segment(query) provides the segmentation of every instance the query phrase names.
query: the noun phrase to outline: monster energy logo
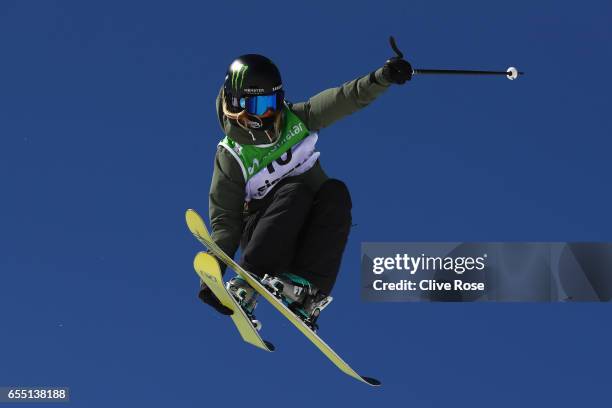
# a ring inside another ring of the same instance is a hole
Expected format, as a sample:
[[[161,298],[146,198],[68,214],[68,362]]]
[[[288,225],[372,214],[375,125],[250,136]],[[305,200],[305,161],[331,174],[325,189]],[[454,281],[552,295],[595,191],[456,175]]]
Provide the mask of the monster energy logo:
[[[242,87],[244,80],[246,72],[248,69],[248,65],[244,65],[238,62],[233,64],[231,68],[232,72],[231,84],[233,89],[238,90]]]

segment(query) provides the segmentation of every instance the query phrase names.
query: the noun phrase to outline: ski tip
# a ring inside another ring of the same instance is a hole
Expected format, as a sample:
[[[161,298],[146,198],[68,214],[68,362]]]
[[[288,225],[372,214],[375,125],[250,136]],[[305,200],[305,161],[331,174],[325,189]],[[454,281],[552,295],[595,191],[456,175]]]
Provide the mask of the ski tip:
[[[192,209],[188,209],[185,213],[185,220],[188,227],[192,234],[197,235],[200,230],[206,230],[206,227],[202,218],[196,211]]]
[[[187,209],[185,212],[185,222],[186,220],[188,227],[189,225],[191,215],[192,217],[193,210],[191,209]]]
[[[380,386],[383,384],[378,380],[377,379],[370,377],[362,376],[360,377],[364,380],[363,381],[372,386]]]
[[[201,217],[194,209],[187,209],[185,212],[185,216],[186,220],[189,220],[190,218],[197,219],[197,220],[202,218]]]
[[[270,352],[274,352],[275,350],[275,346],[271,343],[265,340],[263,340],[263,341],[267,347]]]

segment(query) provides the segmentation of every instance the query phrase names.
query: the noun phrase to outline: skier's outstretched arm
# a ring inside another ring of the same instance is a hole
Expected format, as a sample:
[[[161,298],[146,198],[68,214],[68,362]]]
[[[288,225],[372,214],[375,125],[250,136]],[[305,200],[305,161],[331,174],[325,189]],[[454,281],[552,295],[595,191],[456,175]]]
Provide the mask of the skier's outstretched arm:
[[[376,71],[364,76],[345,83],[341,86],[327,89],[311,97],[308,101],[294,104],[292,109],[305,123],[308,128],[312,130],[322,129],[368,105],[379,96],[386,91],[390,84],[382,75],[382,67]]]
[[[412,68],[409,63],[400,57],[393,57],[386,61],[384,66],[367,75],[348,82],[338,87],[327,89],[311,97],[308,101],[294,104],[292,109],[305,123],[309,129],[314,130],[322,129],[368,105],[385,91],[392,84],[403,84],[410,80],[412,73]]]

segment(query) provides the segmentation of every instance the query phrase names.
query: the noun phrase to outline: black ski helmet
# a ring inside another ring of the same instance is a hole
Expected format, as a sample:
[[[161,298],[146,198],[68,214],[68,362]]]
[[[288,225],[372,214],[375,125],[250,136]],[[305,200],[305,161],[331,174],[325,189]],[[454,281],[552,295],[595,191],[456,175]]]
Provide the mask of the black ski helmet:
[[[280,72],[274,63],[266,57],[258,54],[246,54],[235,59],[229,66],[223,88],[223,112],[229,119],[237,121],[241,126],[250,130],[270,130],[278,124],[284,101],[284,94]]]

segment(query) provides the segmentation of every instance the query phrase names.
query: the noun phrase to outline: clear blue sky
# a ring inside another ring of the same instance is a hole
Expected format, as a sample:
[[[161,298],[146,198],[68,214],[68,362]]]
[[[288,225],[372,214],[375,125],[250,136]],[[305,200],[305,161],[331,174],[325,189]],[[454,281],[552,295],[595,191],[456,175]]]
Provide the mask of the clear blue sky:
[[[116,406],[200,407],[254,398],[258,407],[266,400],[306,408],[317,402],[347,406],[487,407],[604,405],[609,399],[612,333],[609,304],[363,304],[359,298],[359,249],[362,241],[612,240],[610,69],[612,58],[612,4],[608,1],[464,1],[288,2],[108,2],[3,0],[0,4],[0,353],[0,385],[70,385],[74,407]],[[383,379],[383,389],[370,389],[341,374],[267,304],[259,307],[266,337],[276,343],[279,351],[268,355],[242,343],[228,320],[214,314],[196,299],[197,278],[192,269],[193,254],[201,248],[184,226],[183,211],[190,206],[205,214],[215,146],[220,136],[213,101],[228,64],[236,56],[251,51],[268,55],[282,70],[288,98],[297,101],[380,67],[391,53],[386,41],[391,33],[415,67],[504,69],[514,64],[528,74],[514,83],[501,78],[417,78],[405,87],[394,87],[367,109],[320,133],[321,161],[328,174],[346,181],[352,191],[355,222],[332,305],[321,320],[322,336],[360,372]]]

